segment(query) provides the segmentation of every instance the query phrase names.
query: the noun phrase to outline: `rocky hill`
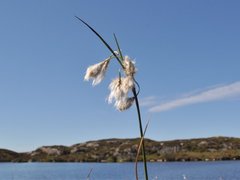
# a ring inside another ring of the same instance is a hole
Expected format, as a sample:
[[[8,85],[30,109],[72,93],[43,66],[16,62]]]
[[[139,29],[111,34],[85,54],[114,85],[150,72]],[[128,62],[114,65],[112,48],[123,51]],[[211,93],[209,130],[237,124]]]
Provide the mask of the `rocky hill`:
[[[139,140],[140,139],[106,139],[104,140],[91,141],[70,146],[44,146],[39,148],[34,151],[26,153],[19,153],[7,150],[0,149],[0,162],[128,162],[135,161]],[[214,137],[210,138],[206,138],[185,140],[161,141],[161,142],[148,139],[145,139],[146,152],[148,161],[197,161],[220,160],[240,160],[240,138],[220,137]]]

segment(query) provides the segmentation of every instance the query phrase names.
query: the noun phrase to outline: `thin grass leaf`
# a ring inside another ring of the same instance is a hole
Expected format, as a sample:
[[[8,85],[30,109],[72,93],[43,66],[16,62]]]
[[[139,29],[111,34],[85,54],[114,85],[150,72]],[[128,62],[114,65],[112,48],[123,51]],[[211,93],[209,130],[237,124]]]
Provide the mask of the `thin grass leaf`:
[[[121,61],[117,55],[115,54],[113,50],[107,42],[103,39],[101,35],[97,32],[87,23],[83,20],[77,16],[75,16],[75,17],[88,27],[94,34],[95,32],[95,36],[96,34],[103,43],[110,51],[115,57],[118,61],[124,70],[124,67]]]
[[[123,57],[120,47],[120,45],[119,44],[116,36],[114,32],[114,38],[118,49],[119,55],[120,53],[120,57],[122,61],[124,60]],[[140,86],[138,82],[137,82],[135,78],[134,79],[135,84],[136,83],[138,88],[137,95],[137,97],[140,92]]]
[[[87,176],[87,180],[90,180],[90,176],[92,172],[93,168],[91,168]]]
[[[116,36],[114,32],[114,38],[117,45],[118,51],[120,55],[121,60],[123,61],[123,57],[119,44]]]
[[[144,139],[145,134],[149,124],[150,120],[151,119],[149,119],[145,127],[143,136],[141,137],[138,148],[136,157],[135,162],[135,172],[136,180],[138,180],[138,159],[140,154],[140,150],[141,150]]]
[[[135,87],[133,87],[132,90],[135,100],[135,102],[137,110],[139,125],[140,135],[142,139],[143,136],[144,137],[143,129],[142,127],[141,114],[139,105],[138,98]],[[142,143],[142,153],[144,168],[145,179],[148,180],[148,177],[147,162],[145,149],[144,138],[143,138]]]

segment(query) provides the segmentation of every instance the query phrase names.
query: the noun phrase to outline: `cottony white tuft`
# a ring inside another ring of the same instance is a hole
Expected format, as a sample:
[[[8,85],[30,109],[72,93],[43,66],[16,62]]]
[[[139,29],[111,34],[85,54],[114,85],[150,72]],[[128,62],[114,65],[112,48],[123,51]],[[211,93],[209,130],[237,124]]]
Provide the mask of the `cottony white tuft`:
[[[108,103],[112,103],[113,99],[116,101],[117,100],[124,98],[126,95],[122,89],[122,84],[123,82],[121,77],[115,79],[110,83],[109,87],[110,91],[110,94],[108,98]]]
[[[100,83],[103,79],[107,69],[109,62],[111,58],[107,58],[107,59],[97,64],[91,66],[87,68],[86,74],[84,78],[84,80],[89,81],[91,79],[93,79],[93,81],[92,85],[94,86]]]
[[[130,90],[131,91],[134,86],[134,80],[132,76],[126,76],[128,77],[122,78],[122,90],[125,91],[123,92],[127,94]]]
[[[115,102],[115,105],[116,109],[120,110],[118,111],[122,111],[126,110],[131,107],[135,99],[133,98],[135,97],[131,97],[129,98],[125,98]]]
[[[118,51],[114,51],[114,54],[117,56],[119,56],[119,52]]]
[[[108,98],[108,102],[111,103],[112,103],[113,100],[118,101],[123,100],[121,99],[126,99],[128,95],[128,93],[134,86],[134,82],[132,77],[128,76],[123,78],[121,77],[117,78],[112,81],[109,86],[110,92],[110,94]]]
[[[135,67],[135,62],[130,59],[129,56],[125,56],[123,62],[123,64],[126,76],[133,76],[136,72],[137,71]]]

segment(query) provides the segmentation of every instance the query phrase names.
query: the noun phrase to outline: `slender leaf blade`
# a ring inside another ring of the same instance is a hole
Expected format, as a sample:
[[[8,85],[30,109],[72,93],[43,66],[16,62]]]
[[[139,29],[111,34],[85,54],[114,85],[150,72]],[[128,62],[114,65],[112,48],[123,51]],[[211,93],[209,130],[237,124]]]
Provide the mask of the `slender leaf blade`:
[[[117,55],[115,54],[113,50],[108,43],[104,40],[100,34],[96,31],[87,23],[83,20],[77,16],[75,16],[75,17],[88,27],[94,34],[95,32],[95,36],[96,34],[103,43],[110,51],[115,57],[118,61],[124,70],[124,67],[121,62],[121,61]]]
[[[121,51],[120,46],[119,44],[116,36],[114,32],[114,37],[118,50],[118,51],[120,55],[121,60],[123,61],[123,56]]]

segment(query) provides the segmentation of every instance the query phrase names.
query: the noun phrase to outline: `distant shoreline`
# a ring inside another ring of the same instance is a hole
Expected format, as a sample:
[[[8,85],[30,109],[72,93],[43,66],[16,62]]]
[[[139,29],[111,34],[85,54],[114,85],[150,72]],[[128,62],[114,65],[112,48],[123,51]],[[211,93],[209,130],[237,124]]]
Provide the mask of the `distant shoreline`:
[[[30,152],[22,153],[18,153],[10,150],[0,149],[0,162],[97,162],[101,163],[116,162],[133,162],[135,161],[139,140],[137,137],[132,139],[105,139],[76,144],[71,146],[63,146],[59,145],[51,146],[44,146]],[[163,141],[156,141],[149,139],[145,139],[147,158],[148,162],[197,162],[201,161],[205,162],[212,161],[240,160],[240,138],[226,137],[212,137],[208,138],[188,139],[181,140]]]

